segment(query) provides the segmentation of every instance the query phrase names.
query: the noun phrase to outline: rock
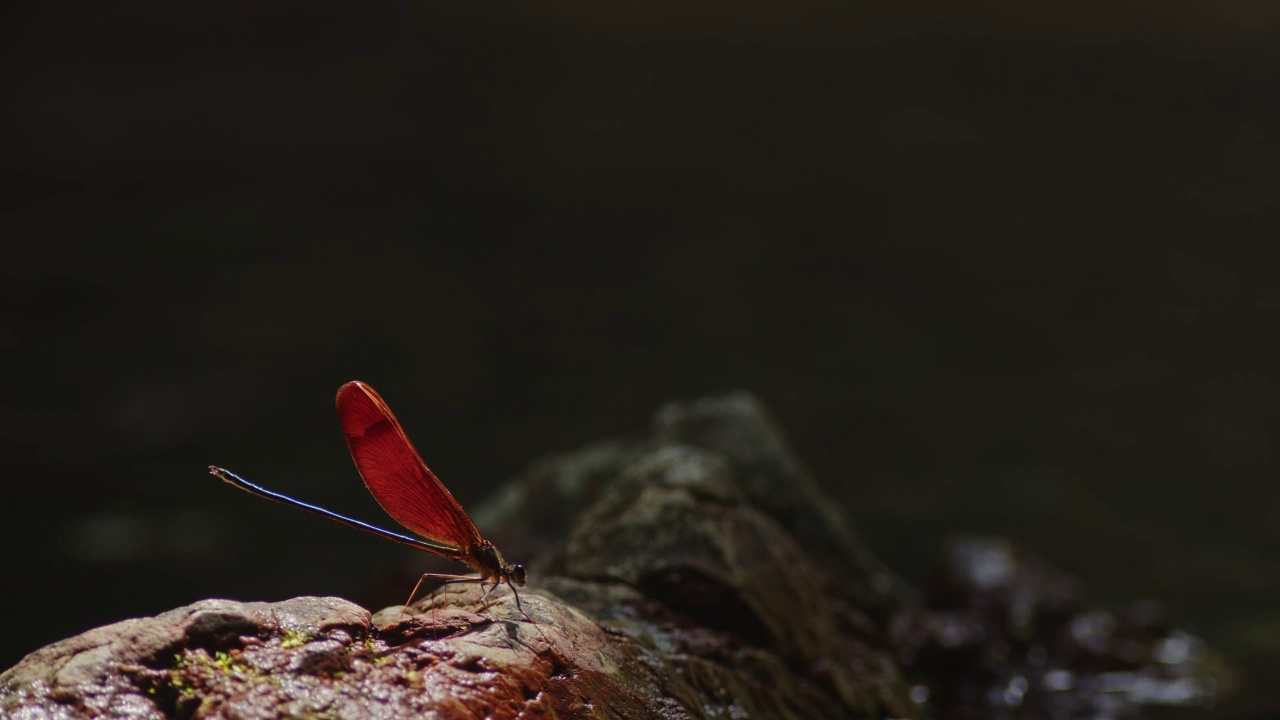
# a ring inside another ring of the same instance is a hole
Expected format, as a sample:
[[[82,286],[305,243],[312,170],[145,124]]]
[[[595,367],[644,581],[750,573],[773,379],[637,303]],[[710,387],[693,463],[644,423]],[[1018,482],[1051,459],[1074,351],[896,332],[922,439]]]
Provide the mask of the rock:
[[[396,606],[374,614],[338,598],[301,598],[273,604],[208,600],[154,617],[116,623],[37,651],[0,676],[0,715],[7,718],[152,717],[512,718],[516,717],[685,718],[912,718],[940,710],[951,686],[940,668],[972,659],[973,642],[945,646],[941,610],[905,587],[880,565],[790,450],[768,413],[748,394],[735,394],[662,409],[649,436],[610,441],[539,462],[475,515],[510,557],[536,558],[518,610],[509,588],[501,588],[483,606],[477,585],[444,585],[408,611]],[[1013,554],[958,553],[944,595],[986,609],[990,598],[1020,597],[1017,579],[1028,577]],[[1007,612],[970,641],[993,642],[1037,636],[1042,615]],[[1088,609],[1066,590],[1029,607]],[[968,708],[974,718],[995,705],[979,695]],[[981,675],[984,690],[1005,676]]]
[[[1088,604],[1083,582],[1017,550],[1009,541],[999,538],[959,537],[948,542],[941,566],[926,591],[903,606],[890,627],[889,640],[906,672],[917,684],[917,697],[927,697],[942,717],[987,717],[1016,715],[1034,718],[1097,718],[1132,717],[1140,707],[1150,705],[1193,707],[1207,705],[1214,697],[1214,681],[1204,670],[1205,649],[1202,641],[1175,627],[1160,607],[1148,601],[1115,613]]]
[[[196,700],[204,701],[208,675],[216,668],[229,677],[247,666],[240,659],[248,649],[255,654],[265,648],[278,650],[292,638],[351,637],[369,629],[369,612],[339,598],[299,598],[279,603],[243,603],[225,600],[206,600],[150,618],[133,619],[98,628],[34,652],[0,676],[0,709],[16,718],[73,718],[88,714],[127,718],[163,718]]]

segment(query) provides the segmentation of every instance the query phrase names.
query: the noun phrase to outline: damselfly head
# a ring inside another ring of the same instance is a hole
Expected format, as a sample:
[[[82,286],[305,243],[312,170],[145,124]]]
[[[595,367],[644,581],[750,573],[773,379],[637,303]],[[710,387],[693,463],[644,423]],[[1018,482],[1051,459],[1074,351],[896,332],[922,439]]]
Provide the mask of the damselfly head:
[[[526,572],[523,564],[518,564],[510,565],[504,568],[504,572],[507,576],[508,581],[522,587],[526,584]]]

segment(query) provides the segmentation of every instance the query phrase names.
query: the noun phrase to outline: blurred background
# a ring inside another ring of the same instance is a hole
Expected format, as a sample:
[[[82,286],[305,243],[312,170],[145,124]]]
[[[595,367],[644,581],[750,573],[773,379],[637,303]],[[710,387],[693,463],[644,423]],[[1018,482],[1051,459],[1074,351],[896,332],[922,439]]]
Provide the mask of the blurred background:
[[[405,563],[406,550],[236,492],[205,474],[210,462],[321,505],[389,525],[354,474],[331,404],[338,385],[359,377],[381,390],[437,473],[468,507],[539,456],[644,428],[661,402],[743,387],[760,395],[784,424],[798,452],[884,560],[909,581],[924,579],[944,537],[958,531],[1003,534],[1087,582],[1095,601],[1118,606],[1153,597],[1230,658],[1262,708],[1280,704],[1280,507],[1272,449],[1280,407],[1280,294],[1274,245],[1280,226],[1280,4],[1259,2],[1090,2],[1045,6],[998,0],[966,7],[930,0],[895,5],[653,2],[630,6],[577,2],[348,4],[286,2],[108,3],[10,3],[3,12],[3,281],[0,534],[4,552],[0,668],[42,645],[97,625],[213,597],[271,601],[308,593],[359,596],[380,570]]]

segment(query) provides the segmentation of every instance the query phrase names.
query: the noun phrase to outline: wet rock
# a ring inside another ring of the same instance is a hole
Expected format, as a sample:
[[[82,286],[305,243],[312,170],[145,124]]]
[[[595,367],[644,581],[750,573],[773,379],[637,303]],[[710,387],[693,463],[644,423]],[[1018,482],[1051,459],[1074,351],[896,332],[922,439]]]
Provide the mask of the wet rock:
[[[1203,642],[1175,627],[1161,607],[1146,601],[1118,613],[1088,604],[1083,582],[1017,550],[1009,541],[999,538],[962,537],[949,541],[936,577],[923,594],[906,605],[892,623],[890,637],[901,663],[915,684],[914,697],[927,700],[942,718],[1028,717],[1052,719],[1133,717],[1142,706],[1198,707],[1212,701],[1215,682],[1205,673]]]
[[[337,598],[303,598],[272,604],[210,600],[157,616],[114,624],[37,651],[0,677],[0,715],[17,718],[124,717],[328,717],[349,719],[395,717],[913,718],[963,707],[979,718],[994,710],[1037,707],[1029,699],[1069,679],[1080,688],[1086,667],[1097,667],[1089,682],[1140,684],[1115,673],[1196,665],[1196,640],[1175,632],[1158,613],[1112,617],[1087,606],[1078,584],[999,545],[955,545],[940,583],[919,597],[883,568],[791,451],[769,414],[750,395],[738,394],[664,407],[648,435],[605,442],[537,463],[476,513],[476,521],[513,558],[530,558],[530,585],[520,591],[521,612],[505,587],[483,604],[478,586],[445,585],[408,610],[396,606],[374,614]]]

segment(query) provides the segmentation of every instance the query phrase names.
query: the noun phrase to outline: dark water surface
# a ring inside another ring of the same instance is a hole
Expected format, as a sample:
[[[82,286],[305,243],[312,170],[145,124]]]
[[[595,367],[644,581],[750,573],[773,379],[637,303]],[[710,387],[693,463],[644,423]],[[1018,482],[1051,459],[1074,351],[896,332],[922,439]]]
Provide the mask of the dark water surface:
[[[1280,705],[1280,513],[1273,454],[1280,403],[1280,298],[1274,238],[1280,237],[1280,51],[1269,10],[1228,5],[1213,19],[1133,1],[1119,15],[1040,17],[1009,4],[961,18],[942,5],[899,9],[722,7],[418,6],[395,15],[306,5],[202,4],[199,9],[88,3],[12,9],[0,76],[10,108],[3,114],[4,378],[0,428],[6,463],[0,525],[6,551],[0,667],[49,641],[104,623],[214,596],[270,600],[304,594],[359,594],[403,551],[233,492],[203,473],[211,461],[308,500],[382,522],[352,470],[332,412],[332,392],[353,377],[378,386],[434,468],[467,505],[540,455],[641,428],[663,400],[743,387],[760,394],[787,428],[799,452],[890,566],[918,581],[950,532],[1002,533],[1086,581],[1097,601],[1118,605],[1155,597],[1223,653],[1262,708]]]

